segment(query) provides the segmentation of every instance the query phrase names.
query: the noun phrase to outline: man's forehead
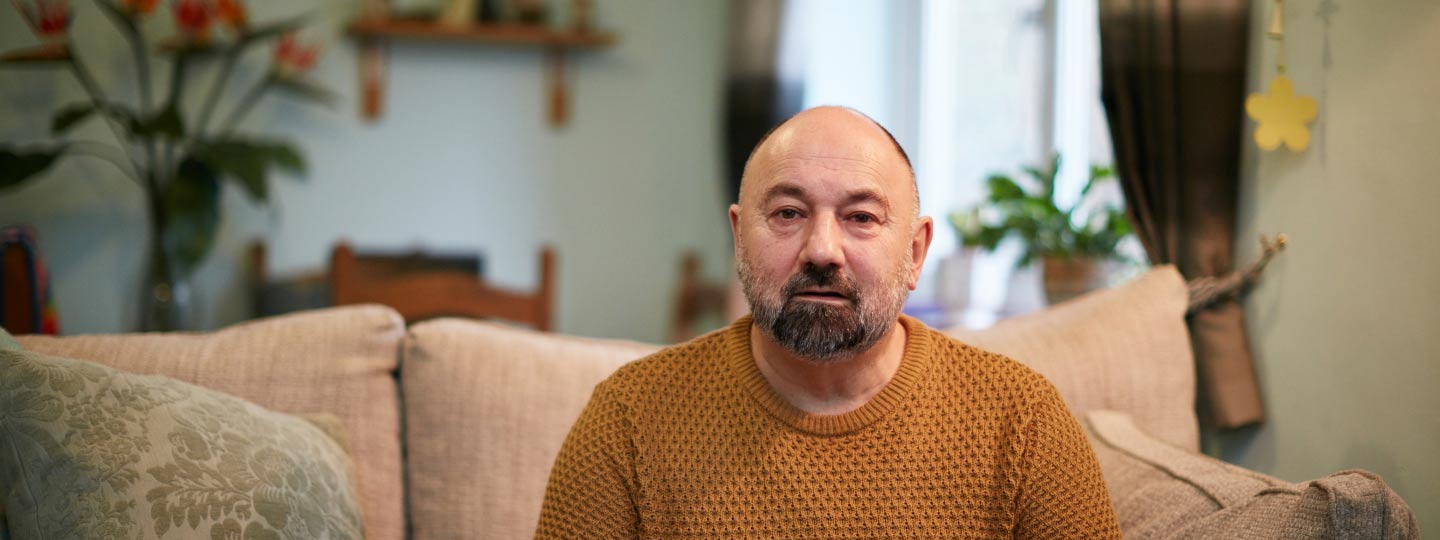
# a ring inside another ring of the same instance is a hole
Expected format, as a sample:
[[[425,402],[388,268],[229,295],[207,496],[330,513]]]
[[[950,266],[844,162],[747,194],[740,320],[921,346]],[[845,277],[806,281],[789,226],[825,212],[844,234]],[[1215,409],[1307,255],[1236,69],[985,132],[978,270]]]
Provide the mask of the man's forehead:
[[[840,183],[845,192],[860,189],[875,191],[881,190],[908,189],[911,183],[908,169],[885,135],[869,119],[858,117],[827,122],[806,122],[799,118],[773,133],[753,157],[746,173],[745,191],[768,198],[777,184],[796,182],[801,171],[822,171],[835,173],[823,175],[826,179]]]
[[[890,144],[888,135],[880,126],[861,114],[845,109],[827,107],[805,111],[786,121],[760,143],[760,153],[774,155],[798,154],[841,159],[848,158],[875,157]]]

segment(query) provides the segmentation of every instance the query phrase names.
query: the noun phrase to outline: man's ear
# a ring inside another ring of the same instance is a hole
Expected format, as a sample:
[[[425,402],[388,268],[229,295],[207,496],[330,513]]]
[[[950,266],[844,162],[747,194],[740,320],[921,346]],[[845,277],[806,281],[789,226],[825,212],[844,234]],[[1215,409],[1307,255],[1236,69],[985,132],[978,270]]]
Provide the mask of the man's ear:
[[[925,260],[928,254],[928,249],[933,239],[933,219],[927,215],[919,218],[912,240],[910,255],[912,259],[913,265],[908,286],[911,291],[917,289],[919,277],[922,271]]]
[[[732,232],[732,244],[735,249],[735,255],[738,259],[739,255],[740,237],[739,229],[740,225],[740,206],[736,203],[729,206],[728,214]]]

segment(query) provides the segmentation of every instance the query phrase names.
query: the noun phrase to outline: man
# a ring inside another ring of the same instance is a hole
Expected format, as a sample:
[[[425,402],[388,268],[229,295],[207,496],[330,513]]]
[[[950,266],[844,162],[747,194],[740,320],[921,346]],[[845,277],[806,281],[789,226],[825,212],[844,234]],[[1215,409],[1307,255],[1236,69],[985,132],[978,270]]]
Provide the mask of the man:
[[[869,118],[849,109],[826,107],[804,111],[773,129],[754,150],[745,170],[738,204],[729,207],[738,271],[753,312],[726,328],[629,364],[600,384],[571,432],[552,470],[536,538],[1119,538],[1119,529],[1093,452],[1052,384],[1012,360],[956,342],[899,312],[909,290],[914,290],[933,234],[933,220],[919,215],[918,195],[909,161],[890,134]]]

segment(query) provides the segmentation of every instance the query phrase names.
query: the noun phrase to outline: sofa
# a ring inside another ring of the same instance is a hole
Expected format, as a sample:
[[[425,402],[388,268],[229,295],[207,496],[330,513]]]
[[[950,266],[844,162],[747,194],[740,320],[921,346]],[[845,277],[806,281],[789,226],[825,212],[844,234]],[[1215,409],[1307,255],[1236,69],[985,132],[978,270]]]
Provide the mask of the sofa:
[[[278,414],[325,416],[349,458],[354,497],[366,538],[377,540],[498,539],[529,538],[536,523],[551,463],[594,386],[620,365],[659,349],[659,345],[541,333],[499,323],[457,319],[436,319],[407,327],[395,311],[377,304],[318,310],[257,320],[209,333],[48,336],[18,336],[18,345],[33,353],[93,362],[129,373],[167,377],[243,399]],[[1373,473],[1349,470],[1308,482],[1290,483],[1200,455],[1193,361],[1184,321],[1187,293],[1182,277],[1171,267],[1158,267],[1127,283],[980,330],[947,330],[953,337],[1014,357],[1051,379],[1091,438],[1126,538],[1418,538],[1417,526],[1408,506]],[[203,537],[224,538],[219,523],[203,512],[174,520]],[[143,500],[122,509],[147,522],[154,510]],[[0,507],[0,538],[4,537],[4,509]],[[163,439],[149,452],[167,452]],[[22,531],[11,531],[10,538],[27,538]]]

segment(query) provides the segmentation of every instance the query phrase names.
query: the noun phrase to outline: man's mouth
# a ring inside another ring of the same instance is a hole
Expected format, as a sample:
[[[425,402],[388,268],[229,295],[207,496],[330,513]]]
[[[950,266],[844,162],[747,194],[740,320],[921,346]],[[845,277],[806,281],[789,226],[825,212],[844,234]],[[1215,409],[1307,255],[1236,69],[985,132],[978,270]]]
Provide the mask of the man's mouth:
[[[796,292],[793,296],[794,298],[812,301],[835,302],[847,302],[850,300],[848,296],[840,292],[826,289],[807,289]]]

